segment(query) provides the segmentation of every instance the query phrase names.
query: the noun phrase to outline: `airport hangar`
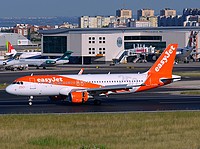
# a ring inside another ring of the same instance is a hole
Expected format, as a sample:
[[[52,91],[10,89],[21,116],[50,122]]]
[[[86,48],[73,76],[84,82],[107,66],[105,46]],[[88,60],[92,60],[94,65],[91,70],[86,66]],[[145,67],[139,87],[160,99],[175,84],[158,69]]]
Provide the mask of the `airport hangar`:
[[[189,35],[191,31],[200,31],[200,27],[163,27],[149,28],[151,27],[146,28],[88,28],[84,29],[80,28],[72,29],[64,29],[42,30],[38,31],[42,36],[41,44],[42,50],[43,55],[54,56],[60,56],[66,51],[72,51],[73,53],[70,59],[70,63],[78,63],[87,64],[104,62],[111,62],[117,57],[119,58],[121,52],[128,49],[132,49],[134,44],[136,45],[138,44],[148,46],[153,46],[156,50],[161,50],[165,49],[168,44],[173,43],[178,43],[180,47],[185,47],[187,44]],[[196,45],[200,45],[200,41],[198,40]],[[200,34],[198,34],[198,38],[200,39]]]
[[[32,42],[22,35],[15,33],[5,33],[1,32],[0,35],[0,55],[4,55],[4,54],[6,51],[6,42],[9,41],[17,51],[29,50],[38,49],[38,46],[37,45],[32,43]]]

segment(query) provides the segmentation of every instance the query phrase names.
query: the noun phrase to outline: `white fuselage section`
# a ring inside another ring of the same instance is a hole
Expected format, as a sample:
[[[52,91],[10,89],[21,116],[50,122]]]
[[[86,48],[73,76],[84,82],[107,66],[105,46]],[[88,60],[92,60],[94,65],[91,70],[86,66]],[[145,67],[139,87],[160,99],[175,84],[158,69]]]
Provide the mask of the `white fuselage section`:
[[[17,60],[14,60],[7,62],[5,66],[10,66],[14,65],[21,66],[19,65],[25,66],[23,65],[34,66],[39,66],[37,67],[42,66],[51,66],[55,65],[64,64],[69,62],[69,60],[61,60],[55,61],[58,59],[21,59]],[[47,61],[51,61],[55,64],[50,64],[46,63]]]

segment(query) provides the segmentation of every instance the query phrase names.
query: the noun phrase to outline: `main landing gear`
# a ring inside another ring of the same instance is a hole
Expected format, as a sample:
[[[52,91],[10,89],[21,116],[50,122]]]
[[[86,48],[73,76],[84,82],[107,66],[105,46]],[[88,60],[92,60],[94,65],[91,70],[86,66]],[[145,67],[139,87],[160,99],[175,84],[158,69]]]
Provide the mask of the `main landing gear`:
[[[28,102],[29,100],[29,104],[31,107],[32,104],[33,96],[30,96]]]

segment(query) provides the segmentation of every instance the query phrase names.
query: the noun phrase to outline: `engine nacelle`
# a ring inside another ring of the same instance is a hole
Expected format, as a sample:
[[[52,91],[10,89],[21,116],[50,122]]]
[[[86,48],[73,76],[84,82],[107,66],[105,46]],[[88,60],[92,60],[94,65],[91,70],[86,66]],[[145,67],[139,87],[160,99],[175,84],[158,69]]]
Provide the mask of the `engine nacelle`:
[[[75,103],[84,103],[88,101],[89,96],[88,92],[84,91],[85,92],[73,92],[69,93],[69,96],[68,97],[70,102]]]
[[[55,64],[56,62],[57,61],[47,60],[46,59],[46,64]]]

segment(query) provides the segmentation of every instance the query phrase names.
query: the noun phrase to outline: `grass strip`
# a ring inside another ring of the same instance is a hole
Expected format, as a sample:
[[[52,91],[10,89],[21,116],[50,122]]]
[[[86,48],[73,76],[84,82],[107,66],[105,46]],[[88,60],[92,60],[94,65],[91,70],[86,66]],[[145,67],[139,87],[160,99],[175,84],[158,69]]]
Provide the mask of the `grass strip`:
[[[181,94],[186,95],[200,95],[200,91],[196,91],[198,90],[194,91],[185,91],[181,92]]]
[[[200,77],[200,71],[192,71],[190,72],[174,72],[173,74],[182,76],[183,77]]]
[[[171,148],[175,149],[190,148],[200,148],[200,140],[199,142],[200,134],[200,112],[165,112],[163,113],[148,113],[104,114],[95,114],[49,115],[12,115],[0,116],[0,144],[1,148],[5,148],[14,149],[18,148],[25,149],[45,148],[43,149],[67,148],[94,149],[92,148],[108,149],[124,148],[145,149],[153,148],[156,149],[167,149]]]
[[[5,83],[4,83],[2,84],[0,84],[0,90],[4,89],[9,85]]]

